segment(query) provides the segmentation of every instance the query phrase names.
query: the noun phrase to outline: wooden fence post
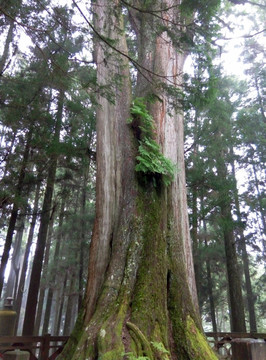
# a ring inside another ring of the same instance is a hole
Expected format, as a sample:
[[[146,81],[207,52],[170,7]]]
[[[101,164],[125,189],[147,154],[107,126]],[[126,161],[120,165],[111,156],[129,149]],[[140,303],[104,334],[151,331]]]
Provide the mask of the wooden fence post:
[[[41,347],[41,355],[40,360],[47,360],[49,357],[49,348],[51,335],[49,334],[45,334],[43,337],[43,341]]]

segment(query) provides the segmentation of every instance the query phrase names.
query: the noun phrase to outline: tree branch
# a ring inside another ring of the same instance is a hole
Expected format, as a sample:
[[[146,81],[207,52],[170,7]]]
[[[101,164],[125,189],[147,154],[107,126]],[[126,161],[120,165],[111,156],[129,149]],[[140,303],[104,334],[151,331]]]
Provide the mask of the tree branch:
[[[179,76],[181,74],[177,74],[172,76],[161,75],[152,71],[152,70],[148,69],[140,64],[135,60],[127,54],[123,52],[106,40],[106,38],[99,33],[94,26],[88,19],[83,12],[75,0],[72,0],[72,1],[78,10],[85,21],[89,26],[97,37],[104,43],[110,47],[113,50],[129,60],[136,68],[143,75],[147,81],[151,82],[151,80],[147,78],[147,76],[143,74],[144,73],[140,71],[140,69],[144,70],[148,73],[153,75],[159,78],[162,78],[175,85],[174,81],[169,79],[170,78],[175,78]]]
[[[246,34],[241,36],[228,38],[221,38],[215,40],[233,40],[243,38],[251,38],[256,36],[264,32],[266,32],[266,28],[253,34]]]

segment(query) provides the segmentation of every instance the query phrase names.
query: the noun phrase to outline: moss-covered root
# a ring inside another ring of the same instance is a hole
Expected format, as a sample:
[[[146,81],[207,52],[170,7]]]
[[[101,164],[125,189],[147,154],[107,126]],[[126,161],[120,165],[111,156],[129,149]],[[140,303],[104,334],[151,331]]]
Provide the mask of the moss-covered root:
[[[132,333],[132,338],[136,343],[136,348],[138,349],[142,349],[143,354],[137,354],[140,355],[144,355],[150,359],[148,360],[154,360],[154,358],[152,350],[150,344],[143,333],[141,331],[136,325],[130,322],[127,322],[126,324],[128,328]]]
[[[188,340],[188,352],[190,356],[189,358],[192,360],[192,359],[203,360],[218,360],[218,358],[212,350],[207,341],[207,340],[204,335],[200,332],[195,323],[193,319],[189,316],[187,318],[185,331],[187,340]]]

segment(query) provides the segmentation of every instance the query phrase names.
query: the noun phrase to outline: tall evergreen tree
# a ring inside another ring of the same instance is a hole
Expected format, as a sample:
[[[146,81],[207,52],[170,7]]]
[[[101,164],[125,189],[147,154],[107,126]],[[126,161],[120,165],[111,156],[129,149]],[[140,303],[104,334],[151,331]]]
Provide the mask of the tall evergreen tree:
[[[122,359],[129,352],[135,357],[144,356],[150,358],[215,359],[200,333],[201,329],[197,311],[197,301],[188,225],[184,171],[183,142],[183,116],[170,100],[169,90],[173,91],[175,96],[180,92],[181,76],[185,55],[182,43],[189,34],[185,31],[192,23],[194,7],[191,2],[184,2],[182,7],[177,1],[136,2],[96,1],[94,5],[95,56],[98,83],[104,90],[112,87],[111,98],[100,92],[97,114],[97,162],[96,217],[90,250],[88,281],[85,308],[75,331],[61,358],[67,359],[96,358]],[[132,106],[128,56],[122,14],[122,3],[126,5],[136,36],[138,59],[135,63],[138,71],[135,92],[137,97]],[[213,11],[200,2],[204,9],[199,15],[201,22],[208,26],[207,17]],[[179,170],[174,172],[169,158]],[[130,116],[134,117],[129,125],[126,121]]]

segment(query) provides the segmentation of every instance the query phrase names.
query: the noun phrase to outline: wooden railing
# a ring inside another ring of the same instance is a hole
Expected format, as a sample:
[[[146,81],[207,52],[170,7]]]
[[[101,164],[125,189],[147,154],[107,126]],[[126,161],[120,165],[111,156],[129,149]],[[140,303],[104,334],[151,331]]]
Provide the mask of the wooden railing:
[[[221,358],[226,359],[231,359],[232,357],[232,350],[230,345],[233,343],[237,342],[237,339],[261,339],[265,341],[266,341],[266,333],[256,333],[254,332],[248,333],[232,332],[234,333],[226,332],[216,332],[218,333],[210,332],[206,332],[205,334],[210,344],[213,344],[214,349],[219,353],[223,353],[224,357]],[[211,337],[214,340],[210,340]]]
[[[55,360],[62,351],[65,344],[69,337],[65,336],[52,336],[48,334],[44,336],[0,336],[0,359],[4,359],[4,352],[17,349],[27,351],[30,355],[30,360]],[[222,347],[226,353],[224,358],[231,359],[231,353],[230,349],[227,349],[225,345],[230,343],[237,339],[245,338],[254,339],[263,339],[266,341],[266,333],[240,333],[220,332],[216,333],[212,332],[206,332],[205,334],[209,341],[218,352]],[[210,340],[211,337],[214,340]]]
[[[0,359],[4,359],[4,354],[8,351],[19,349],[20,350],[28,352],[30,355],[30,360],[55,360],[57,356],[61,353],[65,344],[69,337],[65,336],[52,336],[49,334],[42,336],[0,336]]]

